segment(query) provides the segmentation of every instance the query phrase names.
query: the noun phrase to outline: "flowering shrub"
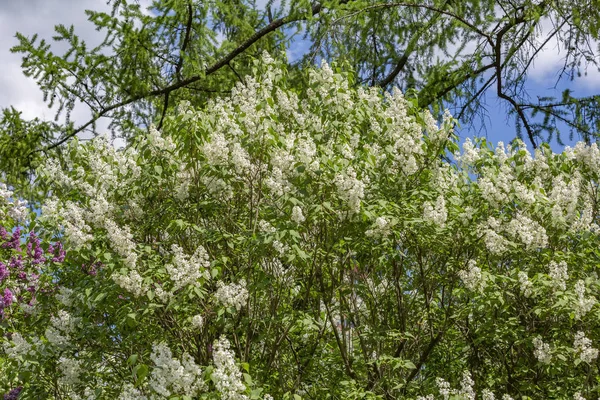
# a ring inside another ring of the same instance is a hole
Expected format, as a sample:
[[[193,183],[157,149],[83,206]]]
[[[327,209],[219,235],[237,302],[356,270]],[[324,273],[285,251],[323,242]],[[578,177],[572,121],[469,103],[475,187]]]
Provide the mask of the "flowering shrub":
[[[493,148],[484,140],[467,141],[459,152],[448,114],[439,127],[427,111],[422,111],[397,91],[383,95],[375,89],[351,89],[349,78],[326,65],[311,71],[304,91],[288,88],[285,71],[265,55],[253,77],[238,85],[231,96],[196,111],[183,102],[177,115],[166,118],[163,133],[153,128],[120,151],[101,139],[72,145],[65,160],[49,160],[38,179],[52,190],[38,223],[61,234],[70,251],[63,263],[41,272],[57,288],[44,304],[32,304],[30,314],[37,317],[4,327],[3,352],[10,365],[9,382],[0,377],[7,390],[23,386],[21,396],[84,399],[160,399],[164,398],[249,399],[325,398],[340,399],[473,399],[562,398],[598,397],[599,288],[597,215],[600,148],[581,144],[558,155],[543,146],[532,156],[521,142]]]
[[[32,229],[28,234],[25,229],[28,212],[25,202],[18,199],[4,184],[0,184],[0,330],[5,340],[2,341],[2,358],[0,358],[0,392],[4,393],[4,399],[16,399],[23,389],[19,384],[18,371],[25,377],[36,369],[38,362],[30,357],[34,354],[34,348],[40,348],[44,346],[39,340],[33,343],[24,339],[20,332],[38,332],[37,319],[39,314],[51,311],[57,287],[50,273],[57,266],[61,265],[65,259],[66,253],[61,242],[44,243]]]

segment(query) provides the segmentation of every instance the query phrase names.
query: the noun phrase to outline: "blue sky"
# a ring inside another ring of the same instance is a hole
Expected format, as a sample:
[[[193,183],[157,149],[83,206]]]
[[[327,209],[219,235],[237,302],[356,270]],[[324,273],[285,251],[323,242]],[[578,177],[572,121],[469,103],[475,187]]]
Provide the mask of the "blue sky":
[[[53,34],[54,25],[61,23],[74,25],[79,35],[91,45],[98,44],[102,37],[100,33],[96,32],[84,13],[84,9],[109,10],[105,0],[23,0],[14,2],[4,1],[0,2],[0,35],[4,38],[0,43],[0,64],[3,68],[3,72],[0,76],[0,107],[14,106],[23,112],[24,117],[50,119],[54,118],[54,111],[48,109],[42,100],[42,94],[34,82],[23,75],[20,68],[20,56],[9,53],[9,48],[16,44],[14,37],[15,32],[19,31],[27,35],[38,33],[41,37],[50,38]],[[579,78],[572,82],[564,80],[554,89],[557,76],[562,64],[562,56],[560,47],[556,41],[550,41],[538,57],[530,70],[526,89],[534,99],[536,95],[553,96],[560,96],[563,89],[570,88],[575,96],[587,96],[600,92],[600,73],[591,69],[587,77]],[[475,135],[486,135],[491,142],[503,141],[507,142],[515,137],[514,117],[507,120],[508,103],[494,95],[493,90],[489,90],[485,99],[487,114],[484,130],[480,120],[475,120],[473,124],[461,127],[460,133],[462,138]],[[303,36],[298,34],[297,41],[289,47],[288,55],[292,59],[306,51],[307,44],[299,39]],[[71,118],[77,122],[87,121],[89,113],[84,107],[76,106]],[[561,151],[562,147],[553,140],[552,145],[554,151]],[[150,4],[151,0],[139,0],[143,8]],[[568,138],[568,134],[563,134],[563,141],[568,144],[573,144]],[[98,124],[101,129],[109,124],[105,119]],[[259,4],[266,2],[259,0]],[[61,50],[59,45],[57,51]]]
[[[475,120],[471,126],[462,126],[463,133],[460,137],[475,136],[485,136],[491,141],[495,143],[499,141],[509,142],[516,134],[514,114],[508,115],[510,106],[506,100],[498,98],[493,91],[489,91],[486,97],[486,105],[488,116],[485,120],[485,128],[480,120]],[[578,82],[563,81],[554,89],[555,81],[549,77],[543,80],[530,79],[524,87],[534,101],[537,96],[552,96],[560,99],[564,89],[571,89],[573,96],[582,97],[593,95],[598,93],[598,89],[592,84],[587,86],[578,84]],[[565,145],[572,146],[578,141],[575,136],[573,141],[569,139],[569,130],[566,124],[560,124],[561,139]],[[563,148],[555,139],[549,142],[554,152],[561,152]],[[529,146],[529,141],[525,141]]]

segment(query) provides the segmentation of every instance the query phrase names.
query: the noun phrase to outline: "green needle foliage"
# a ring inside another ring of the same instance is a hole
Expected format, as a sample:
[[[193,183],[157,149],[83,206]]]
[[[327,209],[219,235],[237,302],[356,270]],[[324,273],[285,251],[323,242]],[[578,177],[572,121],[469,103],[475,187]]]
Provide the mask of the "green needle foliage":
[[[500,98],[509,114],[515,117],[516,134],[536,147],[543,140],[562,140],[566,135],[589,142],[595,140],[600,124],[600,100],[598,96],[576,97],[567,89],[559,99],[545,96],[533,100],[523,89],[532,65],[545,44],[557,42],[563,50],[562,80],[576,79],[598,65],[597,44],[600,21],[600,3],[596,0],[578,0],[576,8],[570,0],[439,0],[395,2],[389,1],[340,0],[316,2],[297,0],[261,3],[245,1],[154,0],[146,11],[133,0],[110,0],[111,12],[87,11],[89,21],[104,34],[104,40],[92,49],[76,33],[77,27],[58,25],[53,40],[67,44],[65,54],[55,54],[49,41],[36,35],[17,34],[18,43],[11,50],[23,55],[23,71],[37,82],[49,106],[55,106],[58,124],[34,121],[46,134],[27,135],[18,161],[5,161],[13,148],[2,150],[0,165],[11,183],[19,176],[30,173],[38,158],[58,151],[76,135],[98,135],[96,123],[101,117],[109,118],[112,136],[130,139],[145,131],[153,124],[161,129],[165,118],[182,99],[202,108],[209,100],[229,93],[234,84],[251,72],[252,60],[265,50],[287,65],[291,81],[299,89],[306,84],[300,71],[322,59],[348,66],[358,74],[354,85],[380,86],[384,91],[396,86],[418,99],[419,107],[429,107],[437,117],[448,107],[460,122],[465,124],[485,115],[483,97],[490,93]],[[4,114],[0,135],[13,138],[14,113]],[[71,121],[70,116],[76,104],[89,109],[92,117],[85,121]]]

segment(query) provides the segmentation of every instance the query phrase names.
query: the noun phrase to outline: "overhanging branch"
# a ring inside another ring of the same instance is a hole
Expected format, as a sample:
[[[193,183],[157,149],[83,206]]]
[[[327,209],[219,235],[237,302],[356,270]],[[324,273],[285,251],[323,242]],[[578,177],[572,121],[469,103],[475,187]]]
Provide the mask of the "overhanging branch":
[[[287,24],[308,19],[306,14],[298,15],[294,13],[278,19],[256,32],[220,60],[205,69],[203,74],[195,75],[186,79],[180,80],[166,87],[139,94],[104,108],[95,113],[90,120],[76,128],[66,133],[62,138],[55,142],[44,147],[31,151],[29,155],[38,152],[43,152],[48,151],[61,145],[83,131],[113,110],[123,107],[140,100],[153,97],[162,96],[201,80],[207,76],[213,74],[225,66],[231,61],[265,36]],[[321,12],[322,8],[321,4],[314,4],[311,9],[311,15],[313,16]]]

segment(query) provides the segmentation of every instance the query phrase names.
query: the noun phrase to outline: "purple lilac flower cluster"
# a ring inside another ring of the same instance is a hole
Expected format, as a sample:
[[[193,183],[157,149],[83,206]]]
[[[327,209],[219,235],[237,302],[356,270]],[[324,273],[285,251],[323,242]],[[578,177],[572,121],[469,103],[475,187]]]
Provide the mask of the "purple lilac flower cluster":
[[[87,274],[92,276],[96,276],[98,272],[98,271],[104,265],[100,262],[95,262],[89,265],[87,264],[82,264],[81,268],[83,272]]]
[[[20,394],[23,389],[24,388],[20,386],[15,388],[14,388],[4,395],[3,398],[5,400],[17,400]]]
[[[61,263],[65,260],[66,253],[61,242],[58,242],[54,244],[50,244],[47,252],[53,256],[52,261],[56,263]]]
[[[13,249],[17,251],[17,252],[21,252],[21,247],[20,249],[21,241],[21,231],[20,227],[17,227],[12,234],[13,235],[8,235],[8,234],[3,226],[2,230],[4,234],[3,239],[7,240],[2,244],[1,248]]]
[[[45,262],[46,258],[43,256],[44,252],[40,244],[40,240],[37,236],[34,231],[30,231],[29,240],[27,244],[27,254],[31,260],[31,263],[34,265],[40,264]]]
[[[67,255],[61,242],[49,243],[48,249],[44,251],[40,239],[34,231],[30,232],[27,240],[22,240],[21,234],[22,230],[18,226],[10,235],[5,227],[0,227],[0,237],[2,241],[0,247],[9,252],[3,254],[9,257],[8,263],[0,262],[0,319],[5,318],[7,309],[16,301],[20,303],[26,303],[31,306],[36,302],[36,294],[39,284],[40,269],[44,263],[51,261],[55,263],[62,263]],[[26,249],[24,252],[21,247],[26,242]]]

